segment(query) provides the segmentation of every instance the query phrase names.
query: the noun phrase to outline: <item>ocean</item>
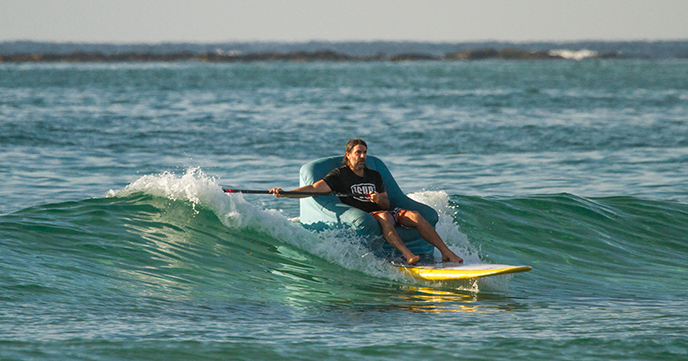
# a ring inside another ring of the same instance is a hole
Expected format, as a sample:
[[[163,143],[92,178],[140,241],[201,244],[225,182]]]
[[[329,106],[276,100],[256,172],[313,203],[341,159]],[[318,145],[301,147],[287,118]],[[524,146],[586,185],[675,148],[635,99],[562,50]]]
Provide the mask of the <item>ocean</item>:
[[[449,360],[688,360],[688,181],[688,63],[687,59],[590,59],[581,61],[269,62],[219,64],[192,62],[154,63],[0,63],[0,360]],[[314,233],[298,224],[299,202],[262,195],[223,194],[222,187],[256,189],[297,188],[299,166],[316,158],[342,154],[348,138],[365,138],[370,154],[383,159],[406,194],[435,208],[441,216],[436,230],[465,262],[531,265],[531,272],[468,281],[439,283],[413,280],[369,253],[364,240],[347,230]]]

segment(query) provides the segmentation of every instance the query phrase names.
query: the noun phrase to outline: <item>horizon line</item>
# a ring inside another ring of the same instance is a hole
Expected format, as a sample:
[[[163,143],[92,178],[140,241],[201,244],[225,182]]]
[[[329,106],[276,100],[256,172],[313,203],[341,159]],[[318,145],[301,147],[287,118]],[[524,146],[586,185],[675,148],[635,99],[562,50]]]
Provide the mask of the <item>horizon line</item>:
[[[212,41],[196,41],[174,40],[153,41],[149,42],[141,41],[122,42],[116,41],[87,41],[65,40],[38,40],[26,39],[0,40],[0,43],[37,43],[60,44],[80,44],[103,45],[151,45],[174,44],[196,44],[203,45],[237,43],[262,43],[297,44],[320,43],[416,43],[439,44],[459,44],[482,43],[582,43],[590,42],[607,43],[620,43],[653,42],[657,43],[666,42],[687,42],[688,38],[677,38],[673,39],[627,39],[623,40],[605,39],[552,40],[498,40],[494,39],[480,40],[458,40],[454,41],[450,40],[321,40],[317,39],[307,40],[234,40]]]

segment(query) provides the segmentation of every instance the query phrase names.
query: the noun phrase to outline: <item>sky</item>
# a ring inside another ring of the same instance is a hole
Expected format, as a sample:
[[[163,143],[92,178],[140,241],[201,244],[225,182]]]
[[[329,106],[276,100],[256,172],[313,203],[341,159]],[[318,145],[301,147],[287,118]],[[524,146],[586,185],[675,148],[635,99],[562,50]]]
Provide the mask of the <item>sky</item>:
[[[62,42],[111,43],[141,43],[186,42],[203,43],[265,41],[297,42],[318,41],[415,41],[438,42],[504,41],[514,42],[600,40],[616,41],[635,40],[688,40],[688,0],[393,0],[200,0],[192,1],[168,0],[0,0],[0,42],[22,40]]]

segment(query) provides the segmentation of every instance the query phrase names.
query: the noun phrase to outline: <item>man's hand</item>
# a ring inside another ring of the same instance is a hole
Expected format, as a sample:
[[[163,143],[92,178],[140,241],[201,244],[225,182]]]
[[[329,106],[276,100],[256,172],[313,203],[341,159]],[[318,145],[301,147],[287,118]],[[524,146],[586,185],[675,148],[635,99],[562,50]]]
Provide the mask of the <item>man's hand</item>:
[[[376,192],[375,192],[368,194],[368,198],[369,198],[371,202],[375,203],[379,203],[381,199],[380,193]]]
[[[384,209],[388,209],[390,205],[390,203],[386,192],[382,193],[374,192],[368,195],[370,201],[379,205]]]
[[[280,188],[273,188],[269,190],[270,193],[275,195],[276,198],[280,198],[287,197],[283,194],[283,190]]]

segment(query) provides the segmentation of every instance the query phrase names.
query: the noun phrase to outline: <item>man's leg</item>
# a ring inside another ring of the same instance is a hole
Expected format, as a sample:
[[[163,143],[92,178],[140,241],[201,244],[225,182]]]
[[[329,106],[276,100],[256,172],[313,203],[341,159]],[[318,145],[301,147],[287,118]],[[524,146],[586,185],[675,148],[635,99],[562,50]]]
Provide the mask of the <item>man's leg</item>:
[[[432,225],[428,222],[417,211],[403,211],[404,213],[398,216],[399,221],[403,226],[416,228],[420,232],[421,237],[440,250],[442,257],[442,261],[445,262],[450,261],[460,263],[464,261],[447,247]]]
[[[417,263],[420,258],[407,248],[394,228],[395,220],[389,212],[381,212],[373,215],[379,223],[381,227],[383,236],[387,242],[401,252],[409,264]]]

